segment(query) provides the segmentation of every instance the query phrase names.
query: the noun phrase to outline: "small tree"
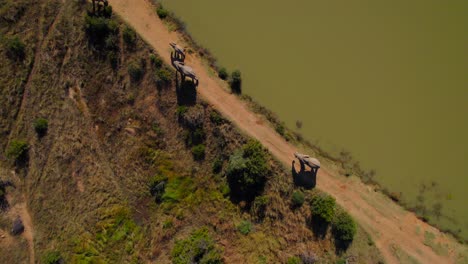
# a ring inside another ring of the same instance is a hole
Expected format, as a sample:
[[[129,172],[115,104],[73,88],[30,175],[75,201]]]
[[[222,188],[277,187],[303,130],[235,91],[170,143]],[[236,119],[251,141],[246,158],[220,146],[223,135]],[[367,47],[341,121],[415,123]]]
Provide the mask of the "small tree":
[[[242,90],[242,83],[241,72],[238,70],[237,70],[232,73],[231,78],[230,84],[232,92],[236,94],[241,94]]]
[[[221,79],[226,80],[229,76],[228,72],[227,72],[226,68],[221,68],[218,73],[218,75]]]
[[[234,153],[230,158],[226,173],[231,190],[232,198],[248,201],[252,201],[263,189],[266,180],[266,176],[269,171],[269,166],[267,162],[267,155],[262,145],[257,141],[251,140],[242,147],[242,148]]]
[[[320,194],[315,196],[314,196],[311,202],[311,211],[312,215],[318,217],[320,221],[321,220],[327,223],[331,222],[333,218],[335,210],[335,199],[332,197],[326,194]]]
[[[161,4],[158,6],[156,11],[159,18],[164,19],[168,16],[169,12],[161,5],[163,4]]]
[[[39,118],[34,121],[34,128],[37,134],[41,137],[45,135],[48,129],[48,120],[43,118]]]
[[[193,147],[192,146],[192,150],[193,158],[198,161],[201,160],[203,160],[205,156],[205,146],[202,144],[200,144]]]
[[[138,63],[134,61],[130,63],[127,69],[131,79],[134,82],[138,82],[142,79],[144,72],[142,66]]]
[[[156,84],[160,86],[166,86],[170,84],[172,80],[171,72],[165,68],[163,67],[164,68],[157,69],[155,74]]]
[[[356,225],[354,221],[351,216],[347,213],[343,211],[342,211],[335,217],[332,223],[332,231],[336,240],[343,242],[350,242],[353,240],[356,233]]]
[[[127,46],[131,47],[135,47],[134,46],[136,42],[136,35],[135,31],[131,28],[132,27],[126,26],[123,32],[123,39],[127,45]]]
[[[29,148],[28,144],[24,141],[20,140],[12,140],[7,150],[6,155],[9,159],[11,159],[15,161],[20,161],[26,158],[27,152]]]
[[[14,37],[6,40],[6,53],[9,58],[13,60],[23,60],[25,57],[25,51],[26,47],[24,43],[16,36]]]
[[[212,171],[213,173],[217,173],[221,172],[223,164],[223,159],[219,157],[217,157],[214,161],[212,167]]]
[[[303,205],[305,198],[304,199],[304,194],[300,191],[294,191],[292,195],[291,201],[293,206],[293,207],[298,208],[296,207],[301,207]]]

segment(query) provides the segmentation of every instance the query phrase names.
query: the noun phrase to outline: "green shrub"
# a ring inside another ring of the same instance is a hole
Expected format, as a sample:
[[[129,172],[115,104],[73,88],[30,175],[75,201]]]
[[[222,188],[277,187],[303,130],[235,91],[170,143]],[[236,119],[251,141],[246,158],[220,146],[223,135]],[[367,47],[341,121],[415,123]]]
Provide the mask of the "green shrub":
[[[150,179],[149,188],[151,194],[154,198],[157,203],[161,202],[164,194],[168,179],[166,176],[160,175],[156,175]]]
[[[252,223],[250,221],[244,220],[237,226],[237,230],[242,234],[244,235],[248,235],[252,230]]]
[[[269,171],[269,166],[267,162],[267,156],[265,151],[259,141],[251,140],[244,145],[242,149],[235,152],[230,158],[226,173],[231,190],[231,194],[235,200],[239,199],[247,201],[253,200],[263,189],[266,180],[266,176]]]
[[[157,8],[157,10],[156,11],[159,18],[164,19],[168,16],[169,12],[160,4]]]
[[[14,160],[15,161],[20,161],[26,157],[27,152],[29,148],[28,144],[24,141],[20,140],[12,140],[6,152],[6,156],[10,159]]]
[[[238,70],[237,70],[233,72],[231,76],[230,84],[232,92],[236,94],[241,94],[242,90],[242,83],[241,72]]]
[[[193,263],[204,264],[219,264],[223,263],[221,254],[221,250],[217,247],[213,239],[206,228],[201,228],[201,229],[194,231],[188,238],[181,240],[176,241],[171,253],[172,259],[172,264],[189,264]]]
[[[351,216],[347,213],[343,211],[336,215],[337,216],[333,219],[332,226],[332,231],[336,240],[344,242],[350,242],[353,240],[356,233],[356,225],[354,221]]]
[[[136,34],[134,30],[130,27],[128,26],[127,25],[123,31],[123,39],[126,44],[131,47],[132,47],[135,45],[136,41]]]
[[[304,194],[300,191],[294,191],[292,195],[291,201],[293,206],[296,207],[301,207],[303,205],[305,198],[304,199]]]
[[[104,42],[110,34],[116,34],[118,31],[118,25],[113,21],[109,19],[102,17],[88,16],[88,14],[85,18],[85,30],[89,38],[90,42],[96,45],[100,45],[105,44]]]
[[[336,264],[347,264],[347,263],[346,259],[338,259],[336,262]]]
[[[13,60],[23,60],[25,57],[25,53],[26,47],[24,43],[16,36],[14,37],[6,40],[6,53],[9,58]]]
[[[149,58],[150,58],[151,63],[154,67],[159,68],[163,65],[163,63],[162,59],[157,56],[154,54],[150,54]]]
[[[229,76],[228,72],[227,72],[226,68],[222,68],[218,71],[218,75],[221,79],[226,80]]]
[[[187,113],[188,109],[188,107],[184,105],[180,105],[179,107],[178,105],[176,112],[177,116],[181,117],[182,116],[186,113]]]
[[[260,221],[264,219],[265,218],[266,210],[267,206],[269,202],[269,197],[265,196],[257,196],[254,200],[253,204],[251,208],[251,212],[257,221]]]
[[[48,129],[48,120],[43,118],[39,118],[35,120],[33,125],[36,132],[39,136],[44,136]]]
[[[113,12],[112,6],[110,5],[108,5],[104,7],[103,12],[103,16],[107,18],[110,18],[112,16]]]
[[[192,154],[194,159],[197,160],[203,160],[205,157],[205,146],[202,144],[200,144],[193,147],[192,148]]]
[[[213,173],[217,173],[221,172],[223,164],[223,159],[219,157],[217,157],[214,161],[212,165],[212,171]]]
[[[230,190],[229,185],[228,185],[224,183],[224,185],[223,183],[220,187],[220,192],[222,193],[223,197],[225,197],[229,196],[230,192]]]
[[[285,126],[283,124],[279,123],[280,124],[276,124],[275,129],[276,132],[283,137],[285,137],[286,131]]]
[[[287,261],[287,264],[302,264],[302,260],[298,257],[296,256],[292,256],[294,257],[289,257]]]
[[[210,114],[210,121],[214,124],[219,125],[223,123],[224,119],[218,112],[214,111],[213,110]]]
[[[134,61],[130,63],[127,69],[131,79],[133,82],[137,82],[141,80],[143,76],[144,72],[142,66],[138,63]]]
[[[105,46],[108,51],[114,51],[118,50],[119,46],[118,41],[118,36],[114,34],[109,34],[105,40]]]
[[[107,59],[113,69],[116,70],[118,68],[119,60],[117,53],[118,52],[112,51],[107,53]]]
[[[156,80],[156,84],[160,86],[166,86],[170,84],[172,80],[171,72],[165,68],[159,68],[161,69],[157,69],[155,75]]]
[[[315,196],[314,196],[311,202],[311,211],[312,215],[318,217],[320,221],[321,220],[327,223],[331,222],[334,216],[335,210],[335,199],[332,197],[326,194],[320,194]]]
[[[45,253],[43,257],[42,258],[42,262],[40,263],[47,264],[57,264],[61,263],[62,259],[62,258],[59,252],[55,251],[50,251],[46,253]]]

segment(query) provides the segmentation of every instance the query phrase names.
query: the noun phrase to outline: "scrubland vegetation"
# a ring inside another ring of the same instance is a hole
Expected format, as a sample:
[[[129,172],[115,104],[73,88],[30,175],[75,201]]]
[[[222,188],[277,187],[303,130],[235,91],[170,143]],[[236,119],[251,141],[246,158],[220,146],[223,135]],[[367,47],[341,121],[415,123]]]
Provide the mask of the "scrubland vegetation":
[[[0,30],[8,36],[21,32],[18,37],[25,45],[23,63],[12,59],[0,67],[0,80],[3,90],[0,126],[2,153],[0,161],[1,182],[11,181],[14,187],[0,184],[0,199],[7,194],[12,197],[9,207],[15,209],[24,201],[33,220],[34,238],[33,247],[37,261],[45,263],[131,263],[313,263],[317,260],[330,264],[349,254],[358,255],[361,263],[375,263],[380,257],[366,234],[344,213],[320,192],[294,185],[290,171],[275,161],[259,142],[246,138],[227,120],[197,97],[193,87],[185,83],[180,87],[175,87],[174,72],[132,30],[113,16],[110,8],[98,16],[89,13],[90,7],[86,2],[74,1],[62,3],[43,0],[44,9],[33,8],[32,1],[15,1],[15,6],[22,5],[22,13],[14,16],[15,20]],[[11,261],[21,263],[28,259],[28,242],[16,236],[9,245],[0,247],[0,262]],[[8,231],[12,218],[3,211],[0,215],[0,229]],[[316,233],[315,224],[322,218],[327,220],[326,229]],[[1,55],[7,58],[8,47],[2,46]],[[44,45],[40,45],[36,35],[44,35]],[[27,157],[28,162],[19,167],[17,161]],[[232,73],[231,79],[240,79],[240,74]],[[36,19],[43,22],[37,24],[25,22]],[[346,246],[334,242],[347,241]]]

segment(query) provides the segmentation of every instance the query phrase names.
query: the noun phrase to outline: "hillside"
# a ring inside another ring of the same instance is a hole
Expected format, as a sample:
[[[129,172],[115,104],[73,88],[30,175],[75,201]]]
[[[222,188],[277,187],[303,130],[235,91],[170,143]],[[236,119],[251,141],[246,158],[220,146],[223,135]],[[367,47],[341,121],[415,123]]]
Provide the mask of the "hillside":
[[[320,195],[318,191],[302,189],[306,202],[294,208],[291,202],[292,193],[301,189],[294,185],[291,173],[246,137],[232,124],[199,98],[191,83],[176,85],[175,72],[159,58],[158,50],[154,51],[108,9],[98,17],[86,16],[91,7],[86,1],[2,1],[0,5],[0,29],[2,34],[0,77],[0,147],[0,181],[4,194],[0,219],[0,263],[45,263],[52,259],[63,259],[67,263],[189,263],[184,257],[194,257],[198,262],[213,263],[219,258],[226,263],[285,263],[297,256],[310,260],[317,258],[319,263],[334,263],[352,255],[358,263],[378,263],[381,259],[368,235],[359,227],[353,242],[348,248],[336,242],[329,226],[324,231],[311,214],[309,202]],[[259,187],[254,195],[236,193],[226,176],[232,159],[246,144],[265,157],[265,186]],[[19,236],[10,235],[11,225],[18,215],[23,220],[24,232]],[[38,125],[39,117],[47,120],[45,128]]]

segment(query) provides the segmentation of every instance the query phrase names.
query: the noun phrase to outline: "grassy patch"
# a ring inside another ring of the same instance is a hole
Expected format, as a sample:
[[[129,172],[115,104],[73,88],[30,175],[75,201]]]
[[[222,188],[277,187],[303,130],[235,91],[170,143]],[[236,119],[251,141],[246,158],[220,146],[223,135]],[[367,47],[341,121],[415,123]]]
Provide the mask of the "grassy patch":
[[[222,255],[221,249],[216,245],[207,228],[202,228],[193,232],[192,232],[190,236],[185,239],[177,240],[171,253],[172,259],[172,263],[177,264],[189,264],[193,263],[208,264],[214,264],[223,263],[221,255]]]

